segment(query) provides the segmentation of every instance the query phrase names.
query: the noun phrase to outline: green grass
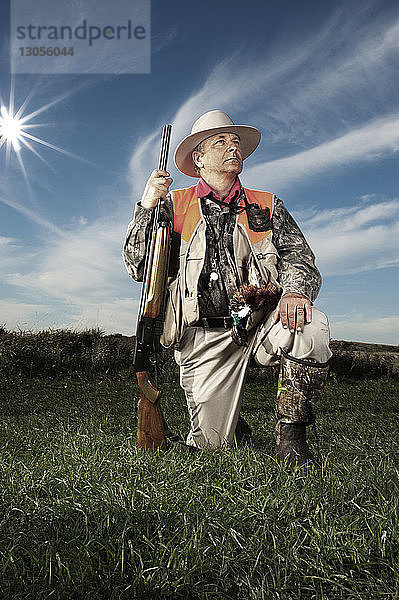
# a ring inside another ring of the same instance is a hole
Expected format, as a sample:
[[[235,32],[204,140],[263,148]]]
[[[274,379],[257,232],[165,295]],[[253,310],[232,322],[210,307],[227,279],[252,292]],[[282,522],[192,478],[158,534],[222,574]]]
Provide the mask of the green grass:
[[[213,452],[205,451],[193,455],[178,447],[163,453],[142,453],[135,448],[137,388],[126,376],[113,378],[3,379],[1,386],[2,418],[0,430],[1,467],[0,492],[0,599],[11,599],[183,599],[341,599],[350,600],[399,599],[399,524],[398,381],[342,381],[330,376],[319,415],[317,428],[323,460],[322,477],[307,469],[289,471],[273,460],[273,411],[275,388],[269,376],[265,382],[261,371],[250,371],[242,413],[255,431],[252,445]],[[173,429],[185,433],[187,420],[183,397],[175,382],[165,387],[163,406]],[[314,448],[315,440],[311,431],[309,437]]]

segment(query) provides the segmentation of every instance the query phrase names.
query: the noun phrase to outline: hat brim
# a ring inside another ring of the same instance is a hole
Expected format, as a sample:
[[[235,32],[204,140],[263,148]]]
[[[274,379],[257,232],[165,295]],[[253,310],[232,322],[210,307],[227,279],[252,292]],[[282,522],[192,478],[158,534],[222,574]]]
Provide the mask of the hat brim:
[[[174,156],[174,161],[177,168],[184,174],[193,177],[199,177],[194,168],[192,157],[192,152],[197,145],[209,137],[221,133],[236,133],[240,138],[240,146],[243,160],[247,158],[254,151],[258,145],[260,140],[261,134],[255,127],[243,125],[228,125],[220,127],[212,128],[191,134],[182,140],[176,149]]]

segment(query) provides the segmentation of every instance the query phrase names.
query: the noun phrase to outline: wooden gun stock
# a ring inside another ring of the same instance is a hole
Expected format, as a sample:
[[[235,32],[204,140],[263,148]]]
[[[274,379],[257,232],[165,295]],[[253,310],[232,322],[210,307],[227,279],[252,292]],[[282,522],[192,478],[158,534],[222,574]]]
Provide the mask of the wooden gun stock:
[[[160,398],[162,393],[160,389],[151,383],[148,372],[144,371],[136,374],[140,391],[140,399],[138,405],[138,420],[137,443],[138,448],[149,450],[153,450],[157,449],[164,450],[167,448],[167,444],[165,432],[165,423],[160,408]]]

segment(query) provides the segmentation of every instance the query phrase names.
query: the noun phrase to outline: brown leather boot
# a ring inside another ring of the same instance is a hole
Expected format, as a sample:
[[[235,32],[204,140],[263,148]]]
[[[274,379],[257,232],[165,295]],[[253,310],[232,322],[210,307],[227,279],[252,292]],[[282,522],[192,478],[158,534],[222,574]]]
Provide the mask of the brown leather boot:
[[[290,465],[314,464],[316,466],[320,466],[310,450],[306,440],[306,426],[315,422],[315,406],[322,394],[328,373],[328,363],[318,363],[313,361],[297,359],[289,354],[282,348],[276,407],[277,424],[276,429],[276,455],[280,460],[285,461]]]

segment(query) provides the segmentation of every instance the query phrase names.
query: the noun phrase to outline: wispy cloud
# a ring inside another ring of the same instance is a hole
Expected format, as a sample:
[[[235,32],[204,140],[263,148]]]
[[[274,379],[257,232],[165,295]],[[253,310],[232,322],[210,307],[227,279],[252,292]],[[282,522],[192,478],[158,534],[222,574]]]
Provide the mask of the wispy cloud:
[[[34,266],[27,272],[22,271],[9,274],[6,280],[8,284],[14,285],[25,289],[34,295],[45,295],[74,303],[107,301],[109,297],[118,296],[118,291],[126,280],[126,276],[121,257],[122,242],[125,232],[125,227],[119,222],[111,222],[106,219],[97,221],[89,225],[79,227],[61,237],[55,236],[49,240],[41,252],[37,254]]]
[[[0,236],[0,248],[2,248],[8,245],[13,243],[15,240],[15,238],[12,238],[4,236]]]
[[[398,345],[399,315],[392,315],[385,317],[369,318],[366,314],[356,314],[348,314],[344,318],[340,317],[330,316],[331,330],[332,339],[350,340],[364,342]]]
[[[382,268],[394,267],[399,265],[399,199],[383,202],[375,200],[373,204],[368,205],[363,202],[355,206],[324,210],[303,221],[302,228],[317,257],[317,263],[325,276],[350,274]]]
[[[5,236],[0,236],[0,276],[3,278],[19,264],[19,260],[16,254],[18,255],[20,248],[20,242],[16,238]]]
[[[22,330],[39,331],[45,329],[69,329],[80,331],[85,329],[98,328],[108,334],[117,332],[130,336],[135,332],[135,322],[138,306],[138,301],[131,298],[117,299],[106,302],[92,303],[67,304],[56,306],[51,302],[45,303],[37,303],[18,301],[13,298],[0,299],[0,325],[9,330]]]
[[[125,225],[120,218],[112,222],[108,219],[100,219],[90,224],[82,224],[63,236],[49,236],[44,246],[26,261],[26,248],[10,239],[0,238],[0,255],[5,254],[9,259],[2,268],[4,281],[20,300],[2,300],[0,306],[3,322],[10,328],[22,328],[29,322],[35,329],[55,326],[81,329],[89,327],[99,327],[109,333],[117,331],[131,336],[134,332],[140,285],[130,280],[124,267],[121,254]]]
[[[0,299],[0,325],[4,326],[8,329],[19,329],[23,330],[32,328],[32,323],[37,324],[37,329],[42,329],[41,321],[50,313],[54,311],[53,310],[50,304],[40,303],[24,302],[15,300],[15,298],[6,298],[4,299]]]
[[[62,230],[53,223],[43,216],[38,213],[38,212],[20,204],[14,200],[4,196],[0,196],[0,202],[12,208],[27,218],[41,227],[51,232],[59,235],[63,235]]]
[[[94,328],[98,328],[107,333],[120,333],[129,336],[134,335],[139,301],[131,298],[117,298],[108,302],[92,303],[81,303],[73,307],[69,312],[68,316],[57,327],[79,330]]]
[[[299,55],[297,68],[287,71],[287,62],[277,56],[277,76],[269,82],[269,89],[263,88],[265,93],[261,108],[256,113],[259,124],[264,127],[266,137],[272,141],[285,139],[301,145],[306,145],[310,139],[320,140],[323,136],[347,129],[355,122],[369,120],[378,113],[392,111],[397,105],[396,90],[394,84],[394,64],[398,50],[399,20],[396,15],[386,15],[382,18],[363,23],[358,11],[353,15],[340,11],[329,20],[322,35],[315,39],[303,40],[303,45],[309,50],[309,54]]]
[[[387,12],[373,19],[370,27],[370,16],[373,12],[373,3],[365,3],[355,13],[347,8],[340,8],[313,34],[300,39],[284,40],[284,44],[274,46],[254,60],[248,49],[242,48],[221,61],[215,66],[204,83],[178,106],[173,117],[172,148],[188,133],[195,119],[208,110],[220,108],[229,112],[234,121],[257,125],[263,130],[263,142],[247,165],[257,164],[246,170],[245,179],[257,186],[288,186],[287,181],[309,176],[330,166],[341,167],[348,162],[367,160],[378,153],[383,155],[398,149],[399,114],[392,112],[397,105],[395,90],[391,82],[395,80],[394,57],[398,50],[399,19],[396,14]],[[139,197],[149,173],[148,164],[156,164],[157,147],[161,122],[156,129],[139,142],[133,153],[130,167],[134,188],[134,197]],[[188,182],[177,173],[176,179],[177,187]],[[307,149],[302,152],[292,152],[298,147]],[[376,115],[386,114],[381,118],[375,119]]]
[[[380,158],[392,155],[399,150],[399,114],[393,114],[373,121],[351,131],[344,135],[310,149],[288,157],[256,165],[247,170],[243,178],[250,185],[275,190],[287,189],[299,180],[303,180],[323,171],[335,168],[343,168],[352,164]]]
[[[177,24],[171,24],[168,29],[166,28],[159,34],[152,35],[151,42],[151,51],[152,55],[164,50],[173,43],[175,42],[178,37],[178,28]]]

